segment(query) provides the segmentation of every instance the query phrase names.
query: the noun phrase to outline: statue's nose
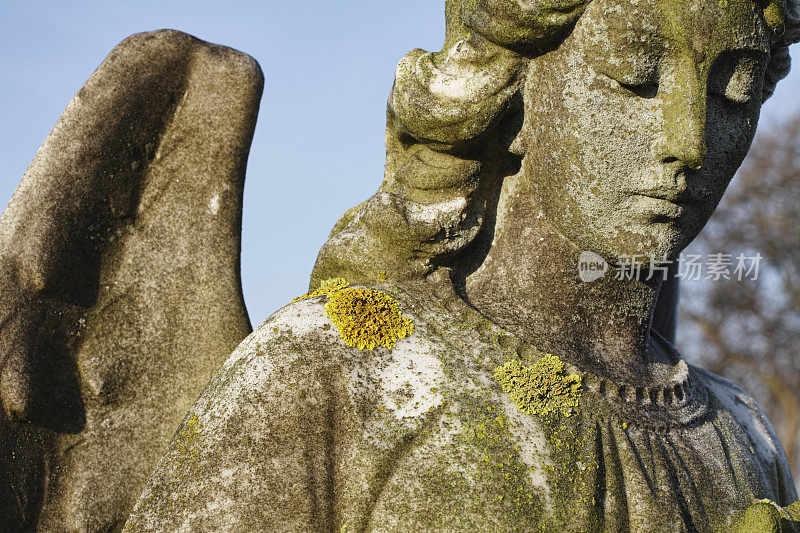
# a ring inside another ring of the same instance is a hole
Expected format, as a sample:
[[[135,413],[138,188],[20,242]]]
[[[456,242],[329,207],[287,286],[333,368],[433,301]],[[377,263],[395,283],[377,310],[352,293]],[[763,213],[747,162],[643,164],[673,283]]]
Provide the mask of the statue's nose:
[[[707,156],[706,137],[707,104],[705,84],[697,73],[695,64],[687,62],[687,66],[681,66],[660,89],[662,96],[662,122],[661,135],[656,144],[656,155],[661,162],[670,163],[677,161],[690,168],[695,169],[701,168]]]

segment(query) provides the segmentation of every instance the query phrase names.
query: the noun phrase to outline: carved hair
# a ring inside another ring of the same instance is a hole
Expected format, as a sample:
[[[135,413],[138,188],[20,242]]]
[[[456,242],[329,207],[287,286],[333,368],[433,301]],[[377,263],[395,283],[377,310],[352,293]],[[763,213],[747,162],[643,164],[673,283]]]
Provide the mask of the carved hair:
[[[521,86],[529,59],[557,46],[570,32],[590,0],[557,0],[549,2],[526,0],[446,0],[447,27],[445,44],[441,52],[410,51],[398,64],[387,108],[385,179],[376,195],[342,215],[318,256],[311,281],[312,289],[326,278],[342,276],[355,283],[372,283],[388,277],[396,280],[421,278],[447,262],[474,241],[484,224],[491,190],[500,178],[518,171],[520,153],[513,143],[522,121]],[[788,45],[800,39],[800,0],[788,0],[788,6],[778,0],[762,6],[766,23],[773,29],[772,56],[765,75],[764,100],[771,96],[777,82],[788,74],[790,63]]]
[[[800,41],[800,0],[785,0],[785,5],[782,0],[773,0],[764,9],[765,19],[773,30],[773,40],[771,46],[771,57],[765,73],[765,79],[763,91],[763,101],[767,100],[773,93],[778,82],[787,76],[790,70],[791,60],[788,49],[790,45]]]

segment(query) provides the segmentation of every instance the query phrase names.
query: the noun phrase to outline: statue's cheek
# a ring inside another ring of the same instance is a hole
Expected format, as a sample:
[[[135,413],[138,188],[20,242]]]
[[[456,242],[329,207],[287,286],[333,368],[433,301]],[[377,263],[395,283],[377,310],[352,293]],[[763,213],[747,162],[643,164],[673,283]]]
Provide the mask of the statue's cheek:
[[[755,103],[747,104],[733,104],[724,102],[721,98],[708,98],[707,142],[709,151],[709,157],[720,161],[726,169],[732,175],[741,163],[748,151],[755,133],[759,112],[759,105]]]

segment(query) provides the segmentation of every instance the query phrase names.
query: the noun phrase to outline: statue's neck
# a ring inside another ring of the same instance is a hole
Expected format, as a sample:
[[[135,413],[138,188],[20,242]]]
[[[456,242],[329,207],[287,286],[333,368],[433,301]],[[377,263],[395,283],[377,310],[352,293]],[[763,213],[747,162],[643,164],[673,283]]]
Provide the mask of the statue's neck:
[[[522,184],[520,176],[509,177],[500,196],[494,234],[484,238],[492,241],[488,253],[477,269],[465,277],[464,291],[469,302],[490,320],[522,338],[540,350],[554,354],[583,369],[616,380],[647,382],[652,379],[649,362],[668,358],[650,339],[650,325],[660,286],[660,280],[618,279],[612,268],[601,279],[591,282],[581,281],[578,271],[578,257],[581,251],[542,216],[531,195]]]

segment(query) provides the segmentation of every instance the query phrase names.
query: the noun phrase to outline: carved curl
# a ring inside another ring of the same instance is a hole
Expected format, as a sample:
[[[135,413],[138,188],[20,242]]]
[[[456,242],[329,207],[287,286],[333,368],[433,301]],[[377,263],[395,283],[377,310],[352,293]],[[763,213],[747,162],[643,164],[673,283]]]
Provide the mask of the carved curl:
[[[766,70],[762,101],[766,101],[774,92],[777,83],[788,75],[791,65],[791,60],[788,49],[789,45],[800,42],[800,0],[771,0],[764,9],[765,22],[773,29],[773,38],[771,46],[771,58]]]
[[[416,49],[400,60],[387,108],[387,159],[384,181],[379,191],[364,203],[346,213],[338,222],[318,257],[312,277],[311,287],[335,274],[356,282],[373,283],[382,278],[405,279],[419,278],[433,270],[439,260],[462,250],[476,238],[483,224],[489,190],[499,177],[516,172],[519,160],[509,149],[521,123],[522,112],[520,90],[530,51],[543,49],[567,34],[583,9],[575,6],[568,14],[561,11],[563,6],[501,0],[447,0],[447,35],[442,51],[434,53]]]

